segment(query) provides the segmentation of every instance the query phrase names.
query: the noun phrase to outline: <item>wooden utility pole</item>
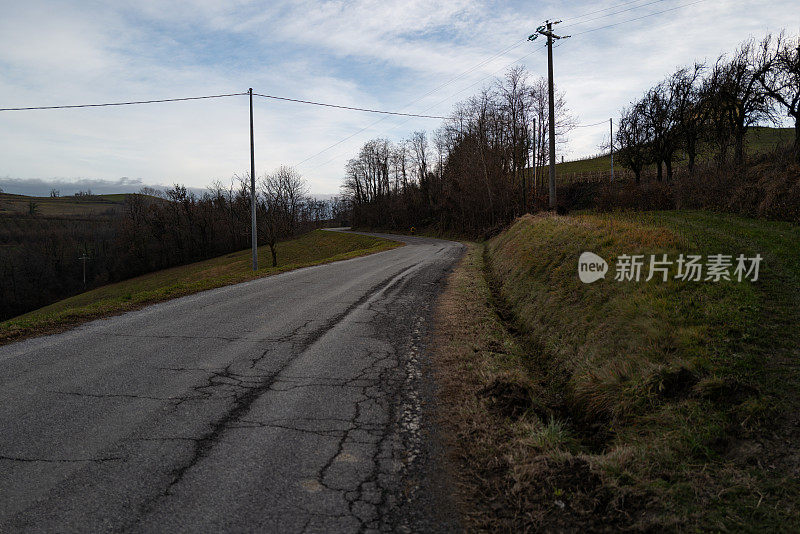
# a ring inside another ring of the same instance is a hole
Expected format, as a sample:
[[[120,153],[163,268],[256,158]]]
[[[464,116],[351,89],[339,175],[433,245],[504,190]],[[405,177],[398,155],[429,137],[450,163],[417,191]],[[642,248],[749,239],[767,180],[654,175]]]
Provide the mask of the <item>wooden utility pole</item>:
[[[570,36],[560,36],[553,34],[552,29],[553,25],[562,22],[558,21],[552,22],[548,20],[543,26],[539,26],[534,34],[530,35],[528,40],[533,41],[541,34],[547,37],[548,61],[548,86],[549,108],[549,206],[552,210],[556,207],[555,162],[556,162],[555,145],[555,122],[554,99],[553,65],[552,48],[553,41],[564,38],[568,38]]]
[[[552,34],[552,24],[548,20],[547,25],[548,74],[548,87],[549,109],[549,207],[553,210],[556,206],[555,163],[556,159],[555,148],[555,124],[554,101],[553,67],[552,46],[553,39]]]
[[[252,88],[248,90],[250,102],[250,150],[251,168],[250,172],[251,184],[251,236],[252,258],[252,270],[256,271],[258,267],[257,250],[257,237],[256,214],[256,203],[257,203],[255,187],[255,174],[254,151],[253,113],[253,98]]]
[[[615,182],[614,181],[614,156],[613,145],[614,141],[613,134],[613,118],[609,118],[610,130],[610,149],[611,171],[611,183]]]
[[[86,261],[92,258],[88,257],[86,253],[87,252],[83,252],[81,256],[78,260],[83,262],[83,282],[84,290],[86,287]]]
[[[537,191],[538,189],[537,166],[536,155],[537,141],[536,118],[534,117],[532,123],[533,133],[532,137],[533,141],[532,156],[533,165],[532,163],[533,175],[533,190]]]
[[[525,170],[525,165],[526,163],[530,170],[530,148],[533,139],[532,134],[527,136],[527,140],[525,158],[525,163],[523,166],[522,172],[523,214],[528,213],[528,190],[530,181],[528,175],[530,172]]]

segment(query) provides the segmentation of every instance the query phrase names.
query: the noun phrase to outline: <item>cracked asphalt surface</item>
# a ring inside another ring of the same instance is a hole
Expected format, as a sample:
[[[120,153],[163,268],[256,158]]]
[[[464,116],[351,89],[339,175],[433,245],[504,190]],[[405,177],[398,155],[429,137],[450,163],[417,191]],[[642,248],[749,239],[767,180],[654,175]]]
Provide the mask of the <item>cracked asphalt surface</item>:
[[[425,344],[433,303],[446,276],[464,249],[459,243],[418,237],[391,236],[408,244],[404,247],[364,257],[302,269],[184,297],[108,319],[95,321],[61,334],[31,339],[0,348],[0,531],[134,531],[259,531],[276,532],[459,531],[447,475],[440,463],[442,453],[430,412],[435,385],[430,379]]]

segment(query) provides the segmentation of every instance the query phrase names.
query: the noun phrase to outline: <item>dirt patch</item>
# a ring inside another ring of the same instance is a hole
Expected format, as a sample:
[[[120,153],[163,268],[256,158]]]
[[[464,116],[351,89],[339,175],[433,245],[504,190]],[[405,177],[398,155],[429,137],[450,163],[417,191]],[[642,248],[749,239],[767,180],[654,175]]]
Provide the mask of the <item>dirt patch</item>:
[[[505,380],[497,377],[491,384],[479,390],[478,395],[486,400],[489,410],[497,416],[517,419],[523,415],[532,407],[531,396],[531,392],[523,385]]]
[[[525,492],[519,492],[518,497],[529,512],[536,530],[567,532],[617,532],[623,530],[635,530],[636,518],[647,505],[647,501],[643,496],[621,491],[615,491],[604,485],[602,479],[583,458],[575,457],[557,463],[546,457],[540,457],[515,470],[516,488],[525,488]]]
[[[761,394],[758,389],[754,387],[740,382],[730,377],[720,381],[714,381],[704,385],[700,388],[699,395],[701,398],[705,398],[717,404],[732,406],[740,404],[749,398],[753,397],[757,397]]]
[[[698,379],[695,374],[685,367],[681,367],[677,369],[659,374],[656,378],[656,389],[660,397],[670,401],[676,401],[688,397],[691,392],[693,387],[698,383]]]

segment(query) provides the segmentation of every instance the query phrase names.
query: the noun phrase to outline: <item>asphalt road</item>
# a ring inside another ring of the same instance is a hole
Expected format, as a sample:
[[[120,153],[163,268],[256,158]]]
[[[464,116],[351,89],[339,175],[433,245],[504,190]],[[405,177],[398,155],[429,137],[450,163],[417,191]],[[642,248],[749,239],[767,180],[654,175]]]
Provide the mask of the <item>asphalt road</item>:
[[[459,529],[450,500],[450,484],[441,467],[436,428],[429,411],[434,386],[428,373],[425,347],[433,301],[463,247],[457,242],[398,236],[407,246],[365,257],[303,269],[185,297],[53,335],[0,347],[0,531],[269,532],[446,531]]]

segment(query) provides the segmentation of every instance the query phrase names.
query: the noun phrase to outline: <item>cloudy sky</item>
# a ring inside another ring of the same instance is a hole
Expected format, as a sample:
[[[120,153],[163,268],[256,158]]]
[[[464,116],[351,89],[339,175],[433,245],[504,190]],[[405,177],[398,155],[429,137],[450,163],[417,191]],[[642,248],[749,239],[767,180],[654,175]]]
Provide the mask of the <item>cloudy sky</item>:
[[[234,0],[136,1],[6,1],[0,19],[0,108],[95,103],[197,96],[248,91],[355,106],[446,116],[454,103],[471,95],[512,64],[523,64],[536,76],[546,74],[546,54],[540,41],[531,44],[524,39],[546,18],[563,20],[556,30],[574,36],[554,49],[556,81],[581,124],[594,123],[617,115],[618,109],[677,66],[714,57],[735,47],[742,39],[784,29],[800,32],[800,11],[796,0],[716,0],[498,1],[464,0],[443,1],[397,0],[291,2]],[[137,189],[139,184],[183,184],[199,188],[249,169],[248,98],[240,96],[212,100],[90,109],[0,112],[0,184],[4,189],[59,181],[95,185],[95,192]],[[315,193],[337,193],[345,162],[364,141],[374,137],[401,138],[418,129],[434,130],[441,121],[390,117],[259,99],[255,101],[256,167],[259,174],[283,164],[296,165]],[[574,129],[565,155],[568,159],[596,153],[607,127]]]

